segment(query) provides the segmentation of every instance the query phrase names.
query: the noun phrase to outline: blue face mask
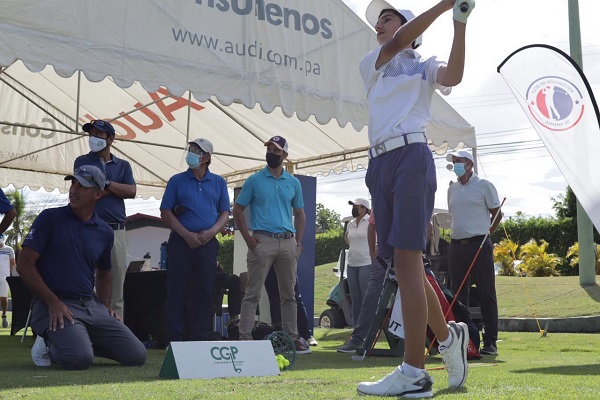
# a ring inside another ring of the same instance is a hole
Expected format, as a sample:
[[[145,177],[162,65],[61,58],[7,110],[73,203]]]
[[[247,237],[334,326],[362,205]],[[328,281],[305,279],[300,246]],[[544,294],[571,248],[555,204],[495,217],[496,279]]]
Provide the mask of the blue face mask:
[[[459,178],[465,175],[466,171],[465,167],[465,163],[454,163],[453,171],[454,171]]]
[[[189,167],[193,169],[198,167],[200,164],[200,155],[190,152],[188,152],[186,156],[186,162]]]

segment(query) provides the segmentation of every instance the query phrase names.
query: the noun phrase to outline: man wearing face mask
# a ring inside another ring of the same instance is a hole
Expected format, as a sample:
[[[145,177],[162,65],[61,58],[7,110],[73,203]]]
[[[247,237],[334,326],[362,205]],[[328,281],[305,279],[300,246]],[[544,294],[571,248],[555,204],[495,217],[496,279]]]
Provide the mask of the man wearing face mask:
[[[184,172],[174,175],[168,182],[160,207],[162,219],[170,226],[171,231],[167,245],[167,328],[169,341],[196,341],[210,339],[212,316],[212,292],[217,272],[217,260],[219,245],[216,236],[228,222],[230,206],[228,191],[225,180],[208,169],[213,151],[213,144],[203,137],[188,143],[186,162],[189,168]]]
[[[303,249],[301,244],[304,231],[305,221],[304,206],[300,181],[283,169],[283,161],[288,157],[288,144],[285,138],[275,135],[264,144],[267,148],[266,159],[267,167],[249,177],[244,184],[234,206],[233,213],[234,220],[248,247],[247,260],[248,280],[241,310],[239,333],[241,340],[251,340],[257,306],[260,299],[261,291],[270,268],[274,263],[279,285],[283,330],[293,339],[297,354],[307,354],[312,351],[299,340],[297,325],[297,308],[294,289],[296,278],[297,258]],[[250,223],[248,227],[243,213],[246,207],[250,207]],[[295,218],[292,222],[292,211]]]
[[[136,197],[136,183],[134,179],[130,163],[117,157],[110,151],[115,139],[115,129],[109,122],[101,120],[93,120],[83,125],[82,129],[89,134],[89,146],[91,151],[87,154],[77,157],[74,163],[74,170],[84,165],[92,165],[100,169],[105,175],[107,179],[107,184],[102,193],[102,197],[97,201],[95,210],[99,218],[106,222],[114,231],[114,241],[111,254],[112,272],[112,290],[110,307],[123,318],[124,313],[123,290],[127,267],[126,263],[127,245],[127,240],[125,228],[126,215],[124,199]]]
[[[451,241],[448,254],[450,281],[452,289],[456,294],[486,234],[495,231],[502,217],[500,210],[500,201],[496,189],[492,183],[477,176],[473,171],[474,163],[473,155],[466,151],[459,151],[447,155],[447,160],[452,162],[454,171],[458,177],[458,181],[451,184],[448,190],[448,208],[452,215],[451,230]],[[497,355],[498,315],[493,256],[493,245],[489,236],[485,240],[468,279],[458,295],[458,299],[468,306],[469,302],[469,290],[471,282],[476,285],[479,297],[484,328],[482,354]],[[494,222],[494,217],[498,212],[498,216]]]

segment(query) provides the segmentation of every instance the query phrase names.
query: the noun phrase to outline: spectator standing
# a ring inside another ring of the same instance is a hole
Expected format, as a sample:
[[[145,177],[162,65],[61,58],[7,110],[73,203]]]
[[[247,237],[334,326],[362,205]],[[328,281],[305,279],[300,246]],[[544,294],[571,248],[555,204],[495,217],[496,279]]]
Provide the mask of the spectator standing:
[[[451,184],[448,190],[448,209],[452,215],[448,264],[451,288],[457,295],[459,300],[468,307],[469,303],[469,291],[472,282],[476,285],[480,304],[482,318],[484,326],[482,354],[494,355],[498,354],[496,345],[498,333],[498,311],[495,284],[495,276],[493,256],[493,246],[490,236],[483,240],[487,233],[492,234],[496,229],[502,217],[500,210],[500,201],[496,189],[492,183],[477,176],[473,170],[474,162],[472,154],[467,151],[460,151],[447,155],[447,160],[452,162],[454,170],[458,178],[457,182]],[[468,279],[462,289],[458,291],[476,254],[481,246],[481,250],[473,266]],[[498,217],[494,220],[497,213]]]
[[[247,260],[248,280],[242,306],[239,328],[240,340],[252,340],[251,332],[254,325],[256,310],[269,269],[274,263],[279,285],[283,329],[294,341],[297,354],[308,354],[312,350],[300,342],[297,329],[297,307],[294,290],[297,273],[297,260],[302,250],[301,244],[304,231],[305,221],[304,206],[300,181],[283,169],[283,161],[288,157],[288,141],[280,136],[274,136],[264,144],[267,148],[266,158],[267,166],[248,178],[244,184],[234,206],[233,217],[248,247]],[[246,225],[243,213],[246,207],[250,207],[250,227]],[[253,231],[251,235],[249,228]]]
[[[372,264],[368,242],[368,229],[369,223],[370,205],[368,200],[363,198],[358,198],[347,202],[352,206],[352,216],[355,218],[348,224],[345,235],[345,240],[348,245],[348,262],[347,277],[352,305],[352,315],[353,325],[357,324],[359,318],[373,263]]]
[[[106,186],[102,192],[102,196],[96,203],[96,212],[99,218],[106,222],[114,231],[114,241],[111,254],[112,276],[111,308],[122,317],[124,316],[123,287],[127,269],[126,259],[127,249],[127,238],[125,228],[126,215],[124,199],[136,197],[136,183],[134,179],[130,163],[117,157],[110,152],[115,139],[115,130],[111,123],[101,120],[93,120],[83,125],[82,130],[89,133],[89,144],[90,150],[88,154],[77,157],[74,163],[75,169],[84,165],[92,165],[98,167],[106,177]]]
[[[11,267],[14,266],[15,258],[13,249],[4,245],[4,233],[11,224],[17,214],[15,209],[1,189],[0,191],[0,213],[4,215],[0,224],[0,235],[2,238],[2,247],[0,250],[0,300],[2,311],[2,327],[7,329],[8,325],[6,314],[8,303],[8,284],[5,277],[10,276]]]
[[[11,271],[15,265],[15,254],[13,248],[5,244],[5,238],[3,234],[0,234],[0,303],[2,311],[2,328],[6,328],[9,326],[6,314],[8,305],[8,284],[5,278],[11,275]]]
[[[212,321],[213,288],[217,270],[217,261],[219,246],[216,236],[228,222],[230,206],[228,192],[225,180],[209,170],[213,148],[212,143],[203,137],[188,143],[186,161],[189,168],[184,172],[174,175],[168,182],[160,207],[162,219],[168,224],[171,230],[167,245],[167,291],[166,318],[169,341],[196,341],[206,339],[211,331]]]

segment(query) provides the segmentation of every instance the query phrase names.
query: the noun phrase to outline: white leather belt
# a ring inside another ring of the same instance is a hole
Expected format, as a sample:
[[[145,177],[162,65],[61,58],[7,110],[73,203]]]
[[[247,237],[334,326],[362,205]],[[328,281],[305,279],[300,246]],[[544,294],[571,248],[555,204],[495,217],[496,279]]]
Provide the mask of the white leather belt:
[[[414,143],[427,143],[427,138],[423,132],[414,132],[405,134],[396,138],[391,139],[370,148],[368,153],[369,155],[369,159],[371,159],[403,146]]]

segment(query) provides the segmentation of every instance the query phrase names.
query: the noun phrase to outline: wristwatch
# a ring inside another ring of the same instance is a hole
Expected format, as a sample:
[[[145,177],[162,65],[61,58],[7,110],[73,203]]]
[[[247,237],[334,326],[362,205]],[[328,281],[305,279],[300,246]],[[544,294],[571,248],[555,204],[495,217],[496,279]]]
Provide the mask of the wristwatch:
[[[107,179],[106,178],[105,185],[105,189],[109,187],[111,183],[111,181]]]

